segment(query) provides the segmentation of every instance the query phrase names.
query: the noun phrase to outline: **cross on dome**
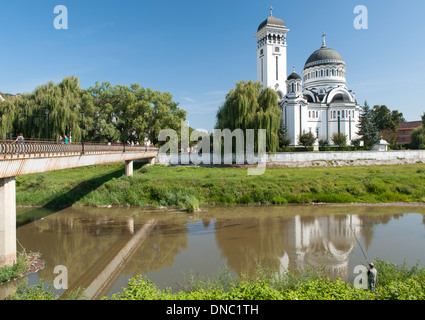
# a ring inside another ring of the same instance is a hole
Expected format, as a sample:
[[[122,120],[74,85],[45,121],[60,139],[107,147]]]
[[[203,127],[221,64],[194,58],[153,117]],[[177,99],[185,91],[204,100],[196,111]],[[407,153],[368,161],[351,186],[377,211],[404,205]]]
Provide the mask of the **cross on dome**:
[[[271,5],[269,9],[270,13],[270,16],[272,16],[273,8]]]
[[[322,43],[322,47],[326,47],[326,39],[327,33],[324,32],[321,36],[323,39]]]

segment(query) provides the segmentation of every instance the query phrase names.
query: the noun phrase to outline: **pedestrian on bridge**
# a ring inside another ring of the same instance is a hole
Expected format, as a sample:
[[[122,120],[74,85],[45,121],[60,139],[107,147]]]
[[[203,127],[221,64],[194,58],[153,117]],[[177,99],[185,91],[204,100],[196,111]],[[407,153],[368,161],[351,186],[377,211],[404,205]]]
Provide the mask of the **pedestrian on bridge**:
[[[68,145],[69,141],[69,138],[65,135],[64,134],[64,139],[63,140],[65,145]]]
[[[16,144],[14,143],[18,142],[18,152],[21,152],[23,150],[24,140],[25,140],[22,133],[20,133],[17,138],[12,144]]]

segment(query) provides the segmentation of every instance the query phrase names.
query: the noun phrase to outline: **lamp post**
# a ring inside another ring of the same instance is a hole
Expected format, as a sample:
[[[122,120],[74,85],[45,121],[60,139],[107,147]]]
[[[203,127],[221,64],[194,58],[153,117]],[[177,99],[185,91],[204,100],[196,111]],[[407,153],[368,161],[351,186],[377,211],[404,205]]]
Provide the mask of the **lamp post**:
[[[84,154],[85,153],[84,148],[84,132],[85,128],[84,115],[85,115],[84,111],[81,112],[82,116],[83,128],[82,135],[82,140],[81,138],[82,143],[82,154]]]
[[[48,135],[49,137],[48,132],[48,124],[49,110],[47,109],[43,110],[45,111],[46,119],[46,140],[48,140]]]

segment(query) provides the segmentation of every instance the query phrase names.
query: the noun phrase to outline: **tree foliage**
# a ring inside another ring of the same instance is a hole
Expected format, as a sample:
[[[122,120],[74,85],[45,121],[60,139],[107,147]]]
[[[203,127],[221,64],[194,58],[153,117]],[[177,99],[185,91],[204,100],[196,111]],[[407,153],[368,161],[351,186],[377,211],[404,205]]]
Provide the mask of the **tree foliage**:
[[[287,128],[282,118],[281,120],[280,127],[278,131],[279,145],[280,148],[285,148],[290,145],[291,141],[291,139],[288,134],[287,132]]]
[[[304,148],[308,149],[312,147],[314,144],[316,140],[316,139],[315,135],[311,132],[307,132],[303,131],[303,133],[299,135],[298,140],[299,144],[301,144]]]
[[[266,129],[266,142],[268,151],[276,151],[279,144],[278,130],[280,126],[281,112],[278,103],[278,97],[275,91],[269,88],[262,90],[261,83],[250,81],[242,81],[235,84],[237,86],[227,94],[226,99],[222,107],[220,107],[217,113],[217,118],[216,129],[228,129],[232,131],[236,129],[240,129],[245,133],[247,129],[255,129],[256,136],[259,129]]]
[[[369,106],[367,102],[365,102],[363,109],[360,115],[360,120],[359,127],[358,125],[359,130],[358,134],[361,136],[365,146],[370,146],[374,144],[378,139],[378,130],[374,122],[374,116],[373,111]]]
[[[372,114],[373,114],[372,119],[378,131],[382,131],[390,129],[394,132],[396,132],[401,122],[405,122],[405,120],[402,113],[398,112],[398,110],[390,110],[387,106],[383,105],[376,105],[373,107]]]
[[[366,146],[372,146],[381,136],[394,147],[396,141],[396,133],[400,123],[405,121],[403,114],[397,110],[390,110],[386,105],[376,105],[371,109],[366,101],[360,116],[359,135],[361,135]]]
[[[72,77],[66,77],[58,85],[51,82],[37,87],[34,92],[7,99],[6,101],[2,102],[0,110],[2,119],[0,126],[0,135],[2,139],[8,136],[16,136],[20,133],[23,133],[25,137],[30,137],[34,139],[45,139],[48,126],[49,139],[57,139],[60,134],[73,134],[74,138],[78,140],[81,136],[80,121],[81,116],[80,111],[77,105],[80,103],[82,90],[79,86],[79,82],[78,78]],[[48,115],[45,114],[48,109]]]
[[[411,147],[414,149],[425,149],[425,112],[424,115],[422,117],[423,124],[421,127],[417,128],[412,131],[411,140]]]
[[[335,145],[336,145],[340,147],[345,147],[347,144],[347,139],[348,137],[342,133],[333,133],[331,137],[331,139]]]
[[[186,111],[179,109],[171,94],[143,88],[138,84],[127,86],[120,85],[112,86],[109,82],[96,83],[94,87],[84,90],[79,87],[79,79],[72,76],[63,79],[60,83],[56,84],[52,82],[39,86],[31,93],[12,98],[0,103],[0,138],[15,136],[22,132],[25,138],[42,139],[46,138],[46,130],[48,125],[49,139],[58,139],[59,135],[72,136],[74,142],[80,141],[83,135],[86,141],[111,142],[118,140],[123,141],[138,141],[142,144],[146,136],[152,143],[157,143],[159,132],[164,128],[178,130],[181,122],[186,118]],[[45,113],[45,109],[49,111],[48,117]]]

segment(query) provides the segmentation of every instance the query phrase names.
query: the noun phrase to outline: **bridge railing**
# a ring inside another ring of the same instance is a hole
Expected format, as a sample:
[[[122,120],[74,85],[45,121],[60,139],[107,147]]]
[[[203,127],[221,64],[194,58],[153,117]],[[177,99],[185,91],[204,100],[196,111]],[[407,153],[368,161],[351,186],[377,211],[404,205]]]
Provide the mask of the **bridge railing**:
[[[0,140],[0,159],[8,157],[8,156],[29,157],[43,156],[47,154],[54,156],[55,155],[84,154],[107,153],[138,152],[158,151],[158,148],[142,146],[133,146],[126,144],[111,144],[113,145],[102,143],[73,143],[65,144],[60,142],[50,141],[46,141],[26,140],[22,142],[11,140]]]

